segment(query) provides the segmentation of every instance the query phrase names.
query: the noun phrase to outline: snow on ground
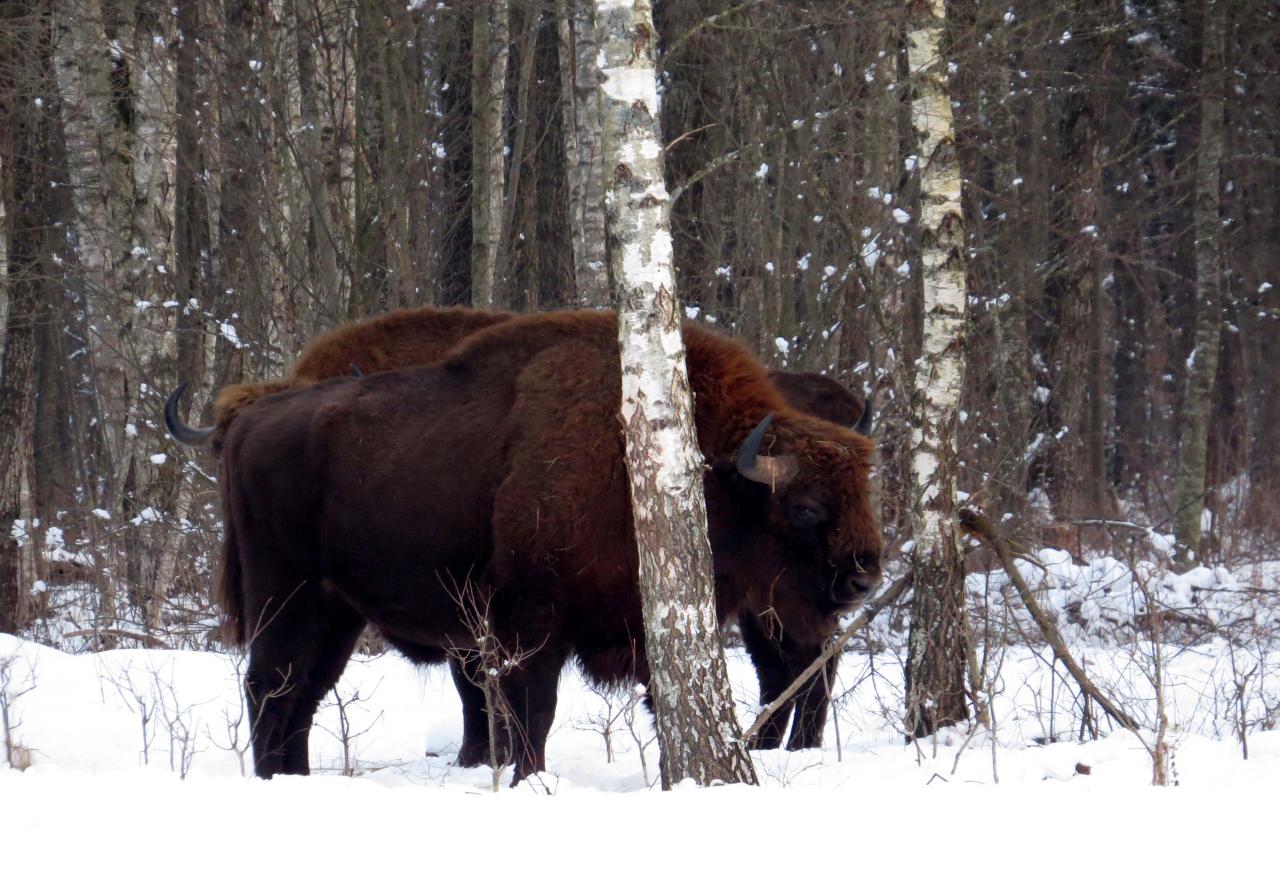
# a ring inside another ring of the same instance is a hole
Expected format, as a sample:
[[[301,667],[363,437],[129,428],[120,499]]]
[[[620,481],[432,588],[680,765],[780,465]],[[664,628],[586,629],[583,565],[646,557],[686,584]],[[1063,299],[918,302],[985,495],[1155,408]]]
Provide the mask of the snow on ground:
[[[8,659],[10,715],[32,764],[25,772],[0,769],[0,836],[7,866],[158,859],[186,866],[263,865],[286,858],[291,866],[458,858],[530,865],[648,865],[664,861],[718,860],[748,865],[829,857],[907,865],[1059,866],[1102,865],[1190,866],[1237,858],[1273,859],[1272,802],[1280,776],[1280,733],[1252,730],[1246,762],[1233,732],[1227,650],[1221,642],[1179,651],[1168,665],[1177,788],[1152,788],[1147,754],[1136,738],[1124,732],[1081,743],[1075,693],[1028,649],[1007,648],[998,675],[996,748],[989,736],[950,732],[925,746],[905,745],[898,730],[901,665],[892,653],[844,656],[837,714],[828,726],[825,750],[755,753],[763,785],[661,791],[647,782],[633,734],[619,721],[611,764],[597,723],[624,699],[600,697],[570,669],[562,677],[559,714],[548,745],[549,773],[528,785],[491,793],[489,769],[462,770],[451,765],[461,727],[460,708],[445,667],[417,669],[394,655],[353,660],[338,690],[343,697],[361,696],[348,709],[358,776],[343,777],[337,707],[324,707],[312,735],[312,778],[245,779],[233,743],[247,739],[247,726],[231,727],[241,711],[235,658],[211,652],[118,651],[74,656],[0,634],[0,661]],[[1093,674],[1144,720],[1152,720],[1146,653],[1137,645],[1124,649],[1076,648]],[[755,699],[754,674],[742,653],[730,651],[730,669],[739,701]],[[1272,687],[1264,681],[1249,695],[1255,717],[1265,712]],[[653,736],[646,712],[638,711],[635,728],[642,742]],[[648,745],[648,776],[656,774],[656,747]],[[748,723],[755,709],[742,701],[740,715]]]

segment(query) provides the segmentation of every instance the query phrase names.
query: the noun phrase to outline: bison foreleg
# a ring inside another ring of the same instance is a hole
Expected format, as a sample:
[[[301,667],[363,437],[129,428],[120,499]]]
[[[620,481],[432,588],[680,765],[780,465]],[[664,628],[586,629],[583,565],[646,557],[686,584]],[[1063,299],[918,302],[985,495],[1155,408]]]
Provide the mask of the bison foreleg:
[[[808,680],[797,693],[793,723],[787,745],[788,751],[821,747],[830,701],[830,690],[834,684],[839,655],[830,658],[825,667]],[[789,660],[791,672],[798,675],[822,653],[822,647],[807,645],[785,650],[784,654]]]
[[[497,743],[491,746],[490,713],[484,690],[479,686],[482,675],[478,672],[478,667],[452,658],[450,662],[451,673],[462,703],[463,724],[464,730],[463,741],[456,760],[459,767],[473,767],[493,763],[495,753],[497,763],[504,764],[511,761],[511,737],[505,709],[495,709],[493,714],[499,718],[492,723]]]
[[[744,644],[755,667],[759,685],[759,705],[765,708],[781,695],[792,679],[792,670],[781,646],[780,640],[770,635],[761,619],[745,609],[740,615],[739,622]],[[752,738],[750,748],[756,750],[769,750],[781,747],[794,701],[788,701],[771,716]]]

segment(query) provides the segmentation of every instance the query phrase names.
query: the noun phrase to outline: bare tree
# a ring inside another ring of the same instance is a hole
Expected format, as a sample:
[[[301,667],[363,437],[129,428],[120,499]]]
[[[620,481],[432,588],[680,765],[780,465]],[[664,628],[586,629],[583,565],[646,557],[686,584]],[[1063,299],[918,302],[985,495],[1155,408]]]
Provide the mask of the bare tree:
[[[472,221],[473,243],[472,272],[473,303],[478,307],[491,308],[495,302],[495,273],[502,236],[505,189],[505,129],[507,68],[509,53],[509,0],[484,0],[473,4],[472,81],[473,87],[472,108],[473,176]]]
[[[1186,363],[1187,376],[1184,394],[1180,446],[1175,485],[1175,534],[1179,544],[1179,560],[1185,564],[1200,560],[1202,516],[1205,504],[1207,439],[1213,402],[1212,392],[1217,372],[1223,311],[1222,292],[1222,258],[1220,250],[1221,213],[1220,174],[1224,151],[1224,61],[1227,6],[1226,0],[1203,0],[1203,57],[1201,65],[1200,137],[1196,155],[1195,200],[1196,323],[1194,348]]]
[[[62,307],[54,302],[62,286],[61,227],[69,216],[58,211],[65,201],[58,188],[57,166],[65,164],[61,132],[60,103],[54,71],[54,5],[46,0],[24,0],[6,4],[0,12],[0,122],[0,179],[3,189],[7,269],[2,286],[8,299],[3,351],[0,357],[0,530],[0,610],[0,630],[16,631],[23,622],[26,596],[20,577],[18,541],[11,531],[22,515],[23,476],[34,466],[31,446],[34,424],[32,396],[39,327]]]
[[[608,259],[605,244],[605,229],[601,94],[598,79],[594,0],[559,0],[558,26],[566,171],[569,197],[568,206],[572,240],[577,302],[581,304],[603,305],[609,302]]]
[[[702,479],[702,459],[698,449],[672,268],[669,200],[664,181],[654,60],[656,48],[651,9],[647,1],[598,0],[596,7],[605,104],[604,133],[610,257],[619,303],[619,340],[622,356],[622,415],[625,428],[647,652],[650,670],[649,689],[656,715],[664,790],[689,777],[700,784],[757,781],[735,717],[718,629]]]

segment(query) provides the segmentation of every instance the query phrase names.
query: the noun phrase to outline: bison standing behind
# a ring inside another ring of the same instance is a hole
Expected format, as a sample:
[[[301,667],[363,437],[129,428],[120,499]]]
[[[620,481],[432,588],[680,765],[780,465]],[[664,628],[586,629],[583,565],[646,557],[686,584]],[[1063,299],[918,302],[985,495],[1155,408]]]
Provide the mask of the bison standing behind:
[[[477,643],[457,602],[460,588],[487,602],[491,630],[504,647],[527,653],[502,686],[516,726],[525,737],[516,760],[517,780],[543,767],[561,667],[573,655],[594,681],[647,680],[629,496],[618,415],[620,382],[615,320],[610,314],[574,312],[523,316],[478,332],[439,365],[324,383],[265,397],[240,413],[227,430],[221,483],[226,534],[219,595],[238,639],[250,646],[246,689],[254,723],[255,771],[260,775],[308,772],[307,736],[318,701],[335,683],[365,622],[373,622],[393,645],[418,661],[442,661],[448,649],[473,649]],[[708,463],[706,490],[718,612],[730,618],[744,605],[766,603],[779,590],[819,621],[856,603],[878,581],[880,534],[868,499],[868,439],[792,410],[781,398],[763,369],[740,345],[695,326],[685,332],[700,446]],[[766,438],[739,448],[772,415]]]

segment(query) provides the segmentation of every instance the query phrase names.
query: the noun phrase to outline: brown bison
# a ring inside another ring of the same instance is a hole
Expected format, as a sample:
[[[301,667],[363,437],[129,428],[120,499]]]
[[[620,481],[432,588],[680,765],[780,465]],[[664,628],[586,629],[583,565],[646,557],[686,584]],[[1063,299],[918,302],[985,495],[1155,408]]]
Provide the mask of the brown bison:
[[[240,412],[227,428],[221,482],[226,531],[219,595],[236,639],[250,646],[246,688],[254,725],[255,772],[307,773],[307,735],[317,703],[338,679],[362,626],[373,622],[391,643],[415,661],[430,662],[477,645],[460,597],[486,601],[492,637],[526,656],[503,680],[503,691],[521,740],[516,779],[542,768],[561,666],[575,656],[588,678],[601,682],[647,679],[628,488],[618,416],[620,377],[614,317],[592,311],[522,316],[477,332],[438,365],[330,381],[265,397]],[[685,330],[700,446],[709,464],[705,480],[718,612],[732,618],[746,605],[761,613],[785,598],[793,603],[779,616],[790,631],[793,611],[820,625],[857,602],[879,582],[880,535],[868,498],[869,441],[856,433],[791,409],[751,355],[734,342],[692,325]]]
[[[181,421],[177,407],[183,388],[176,390],[165,406],[165,422],[171,434],[182,443],[196,446],[210,440],[217,453],[228,427],[238,413],[264,396],[347,374],[353,370],[369,374],[437,362],[461,339],[481,329],[509,320],[514,314],[465,308],[423,307],[396,311],[343,327],[316,338],[302,352],[287,380],[263,383],[231,385],[223,389],[215,401],[214,426],[195,430]],[[785,593],[770,601],[750,603],[737,618],[744,642],[757,672],[761,705],[769,705],[807,667],[834,633],[835,623],[815,620],[813,613],[790,612],[793,603]],[[773,370],[768,374],[790,405],[799,410],[867,434],[870,421],[870,403],[826,375]],[[753,748],[779,748],[795,705],[788,749],[820,747],[829,705],[827,686],[833,683],[837,659],[832,660],[825,675],[813,678],[799,693],[797,701],[779,710],[754,738]],[[476,765],[488,757],[487,719],[478,693],[454,664],[454,678],[464,699],[464,739],[458,757],[460,765]]]

